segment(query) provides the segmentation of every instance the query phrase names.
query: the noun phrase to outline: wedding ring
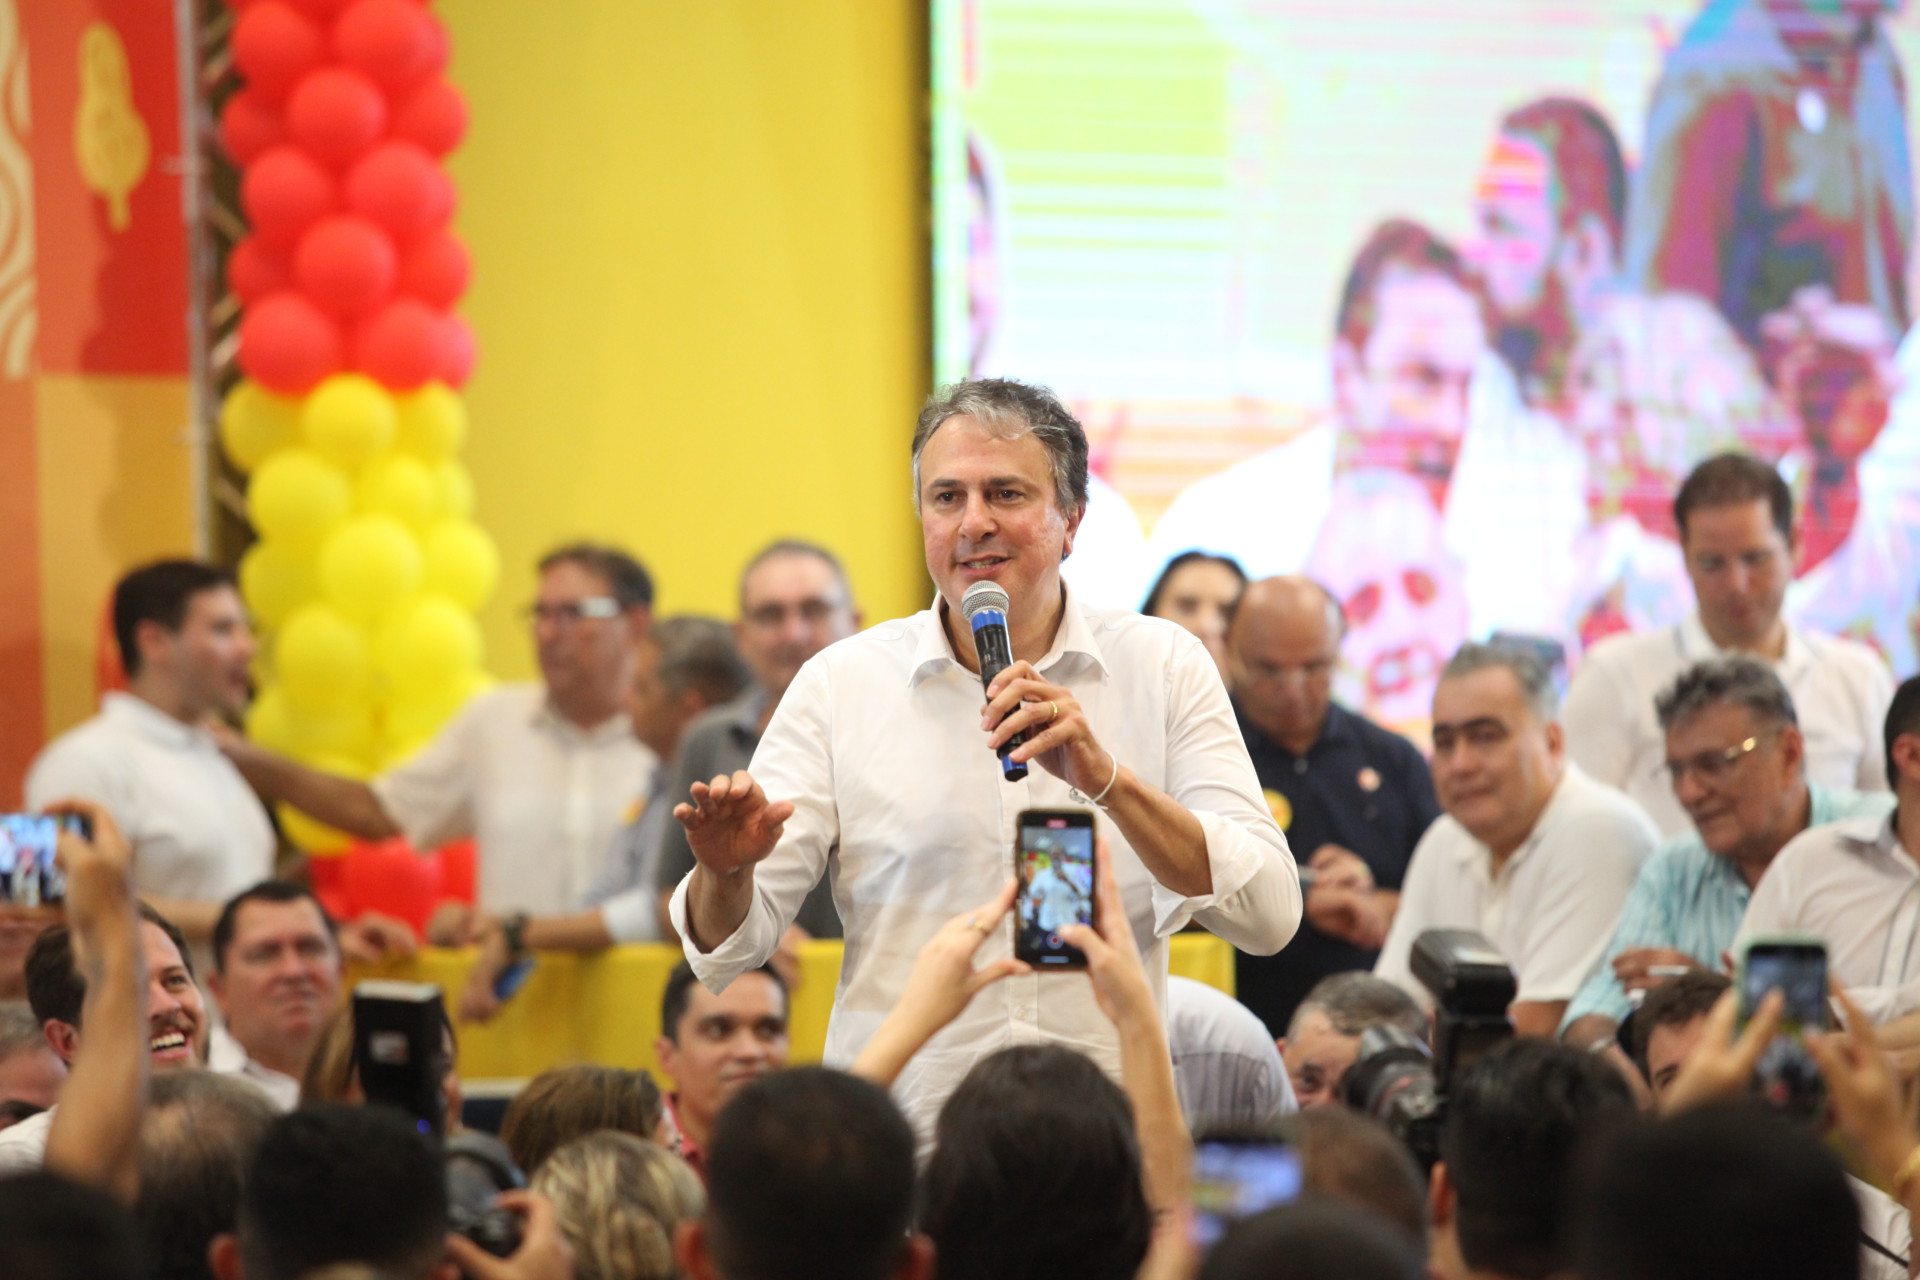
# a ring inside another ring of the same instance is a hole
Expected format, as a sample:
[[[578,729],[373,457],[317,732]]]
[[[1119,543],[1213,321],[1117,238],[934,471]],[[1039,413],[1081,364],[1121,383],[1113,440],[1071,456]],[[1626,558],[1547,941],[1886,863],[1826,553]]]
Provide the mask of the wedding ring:
[[[984,934],[988,931],[987,927],[982,925],[977,915],[971,916],[966,923],[968,928],[976,930]]]
[[[1048,723],[1052,723],[1058,717],[1058,707],[1056,702],[1049,700],[1050,713]]]

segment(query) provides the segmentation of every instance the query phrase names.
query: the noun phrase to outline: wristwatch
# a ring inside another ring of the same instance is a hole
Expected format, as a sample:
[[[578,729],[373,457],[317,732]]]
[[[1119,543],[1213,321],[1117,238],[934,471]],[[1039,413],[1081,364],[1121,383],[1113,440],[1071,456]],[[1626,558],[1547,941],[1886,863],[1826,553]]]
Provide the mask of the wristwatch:
[[[504,918],[500,924],[509,962],[514,961],[526,956],[525,932],[530,920],[529,914],[521,910]]]

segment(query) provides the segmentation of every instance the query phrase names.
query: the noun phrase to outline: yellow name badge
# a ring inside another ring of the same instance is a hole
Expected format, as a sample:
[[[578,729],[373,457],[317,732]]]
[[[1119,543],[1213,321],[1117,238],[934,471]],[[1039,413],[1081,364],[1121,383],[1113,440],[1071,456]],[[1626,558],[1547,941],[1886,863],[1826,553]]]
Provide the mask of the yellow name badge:
[[[1289,828],[1293,814],[1291,803],[1285,795],[1274,789],[1265,789],[1263,793],[1268,803],[1273,817],[1283,831]]]

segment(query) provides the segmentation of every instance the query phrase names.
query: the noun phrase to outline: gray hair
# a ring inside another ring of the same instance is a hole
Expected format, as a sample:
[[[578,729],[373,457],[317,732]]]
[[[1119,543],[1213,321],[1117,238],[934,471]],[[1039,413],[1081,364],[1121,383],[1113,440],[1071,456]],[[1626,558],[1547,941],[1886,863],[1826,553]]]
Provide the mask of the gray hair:
[[[979,379],[952,383],[935,391],[920,412],[912,442],[912,456],[915,509],[919,508],[921,455],[932,434],[951,417],[968,416],[992,434],[1011,440],[1032,433],[1048,453],[1057,506],[1070,518],[1088,502],[1088,445],[1083,427],[1050,389],[1010,379]]]
[[[1787,724],[1797,726],[1797,714],[1790,693],[1770,666],[1749,657],[1731,656],[1704,660],[1683,671],[1655,700],[1656,715],[1662,731],[1711,706],[1723,704],[1743,707],[1768,725]]]
[[[691,615],[677,615],[655,624],[652,634],[661,651],[657,677],[668,690],[676,694],[693,688],[711,704],[717,705],[737,697],[751,681],[751,674],[737,652],[730,626],[716,619]]]
[[[18,1054],[40,1048],[49,1048],[43,1034],[42,1025],[33,1015],[30,1007],[25,1000],[0,1001],[0,1061],[4,1061]]]
[[[1557,721],[1559,713],[1558,694],[1547,666],[1531,651],[1512,643],[1467,641],[1449,660],[1440,673],[1440,680],[1462,678],[1487,669],[1504,669],[1511,674],[1535,717],[1544,725]]]
[[[739,581],[740,604],[744,612],[747,582],[755,570],[768,561],[786,557],[811,557],[827,567],[842,589],[848,604],[852,604],[852,592],[850,579],[843,562],[834,552],[816,543],[796,538],[783,538],[764,547],[753,556],[742,570]]]
[[[1303,1018],[1312,1011],[1321,1011],[1338,1034],[1355,1037],[1372,1025],[1390,1025],[1398,1027],[1424,1043],[1429,1035],[1428,1017],[1412,997],[1396,985],[1366,972],[1340,972],[1324,978],[1313,987],[1295,1011],[1288,1027],[1289,1039],[1296,1034]]]

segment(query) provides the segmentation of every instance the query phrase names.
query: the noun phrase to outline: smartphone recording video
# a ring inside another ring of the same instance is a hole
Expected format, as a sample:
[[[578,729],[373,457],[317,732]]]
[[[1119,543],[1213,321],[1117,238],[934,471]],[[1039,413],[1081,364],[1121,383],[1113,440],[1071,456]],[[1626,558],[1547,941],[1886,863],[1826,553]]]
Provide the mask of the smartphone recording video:
[[[87,823],[80,817],[25,813],[0,814],[0,900],[25,908],[62,903],[66,895],[66,879],[56,864],[58,834],[64,828],[90,839]]]
[[[1024,810],[1019,819],[1016,863],[1018,890],[1015,902],[1015,956],[1038,969],[1085,968],[1085,953],[1065,942],[1057,931],[1073,922],[1093,926],[1094,842],[1093,815],[1089,810]]]
[[[1808,934],[1757,935],[1747,941],[1738,958],[1736,980],[1739,991],[1740,1024],[1743,1028],[1769,991],[1781,990],[1784,1000],[1779,1032],[1763,1050],[1756,1069],[1759,1092],[1770,1104],[1795,1115],[1814,1118],[1824,1109],[1824,1081],[1804,1042],[1808,1029],[1827,1030],[1829,1023],[1827,956],[1824,941]]]
[[[1298,1151],[1287,1144],[1268,1141],[1232,1141],[1212,1140],[1199,1143],[1194,1154],[1192,1240],[1204,1249],[1213,1247],[1233,1222],[1272,1207],[1296,1200],[1302,1189],[1302,1173]]]

